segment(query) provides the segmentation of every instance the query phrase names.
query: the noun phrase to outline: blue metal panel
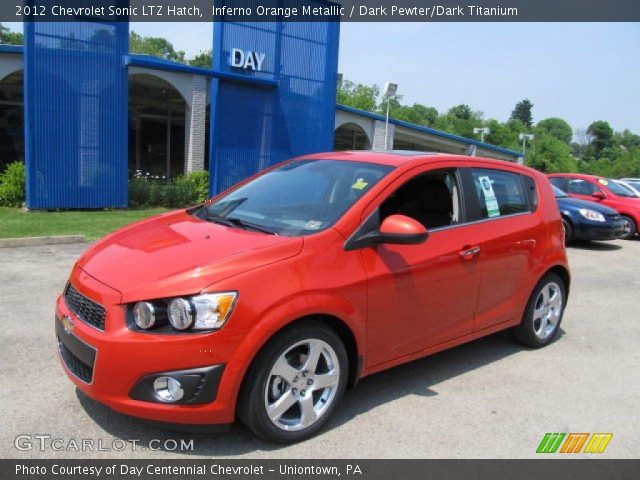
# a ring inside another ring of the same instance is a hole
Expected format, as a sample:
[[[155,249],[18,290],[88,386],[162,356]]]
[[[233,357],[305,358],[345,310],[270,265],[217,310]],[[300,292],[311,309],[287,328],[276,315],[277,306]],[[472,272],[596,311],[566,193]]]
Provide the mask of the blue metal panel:
[[[339,22],[300,23],[296,22],[242,23],[218,21],[214,24],[213,69],[215,78],[211,81],[211,193],[216,194],[262,169],[294,156],[332,149],[335,117],[335,95],[339,34]],[[233,48],[266,54],[261,72],[231,68],[230,55]],[[244,76],[264,81],[277,81],[278,87],[273,89],[260,89],[225,79],[225,75]],[[327,4],[318,0],[318,6]]]
[[[123,56],[128,53],[128,23],[88,21],[71,23],[27,23],[25,30],[25,123],[27,182],[27,207],[33,209],[127,207],[127,102],[128,98],[126,70],[123,66]]]
[[[215,71],[209,68],[195,67],[172,61],[158,58],[147,55],[131,54],[124,57],[124,62],[126,66],[136,66],[153,69],[181,73],[200,75],[208,77],[213,77],[234,82],[252,85],[258,87],[273,88],[278,86],[278,82],[274,80],[260,78],[232,73]]]

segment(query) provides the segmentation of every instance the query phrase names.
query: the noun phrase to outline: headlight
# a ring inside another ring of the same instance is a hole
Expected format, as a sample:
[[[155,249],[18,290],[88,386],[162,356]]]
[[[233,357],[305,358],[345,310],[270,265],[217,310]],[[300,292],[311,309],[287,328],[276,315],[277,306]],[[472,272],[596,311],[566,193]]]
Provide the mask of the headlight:
[[[156,319],[156,313],[153,304],[146,302],[139,302],[135,304],[133,311],[134,320],[137,326],[142,329],[148,329],[154,326]]]
[[[193,330],[200,330],[219,329],[224,325],[232,310],[237,296],[237,292],[227,292],[223,293],[208,294],[192,297],[191,302],[195,311],[195,322],[193,326]]]
[[[183,298],[177,298],[170,301],[168,307],[168,315],[171,325],[176,329],[181,331],[190,328],[193,324],[194,319],[193,316],[193,309],[189,301]]]
[[[133,318],[138,328],[144,330],[151,330],[156,333],[169,333],[172,328],[179,331],[208,331],[220,329],[230,317],[238,296],[237,292],[222,292],[198,295],[190,297],[181,297],[137,302],[133,308]]]
[[[600,222],[605,222],[606,220],[604,216],[600,213],[593,210],[587,209],[580,209],[579,212],[582,216],[590,220]]]

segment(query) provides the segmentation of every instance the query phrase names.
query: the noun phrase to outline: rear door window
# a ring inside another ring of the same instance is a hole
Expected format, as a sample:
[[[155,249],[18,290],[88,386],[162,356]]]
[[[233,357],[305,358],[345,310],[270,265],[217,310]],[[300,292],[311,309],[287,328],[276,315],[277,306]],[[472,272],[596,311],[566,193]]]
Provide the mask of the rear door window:
[[[568,183],[568,193],[589,196],[596,192],[601,190],[597,186],[585,180],[581,179],[570,179]]]
[[[521,175],[514,173],[500,170],[472,168],[471,172],[479,213],[481,219],[487,219],[522,213],[530,211]]]
[[[566,190],[565,179],[566,181],[565,177],[552,177],[550,178],[549,179],[551,184],[560,189],[564,191]]]

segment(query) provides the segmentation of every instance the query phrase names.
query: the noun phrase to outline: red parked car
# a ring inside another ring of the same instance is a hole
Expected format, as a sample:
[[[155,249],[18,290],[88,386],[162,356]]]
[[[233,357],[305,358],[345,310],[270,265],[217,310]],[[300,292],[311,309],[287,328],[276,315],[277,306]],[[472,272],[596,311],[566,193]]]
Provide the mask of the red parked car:
[[[631,239],[637,234],[640,223],[640,198],[630,189],[621,184],[610,179],[591,175],[569,173],[548,174],[552,184],[564,191],[571,197],[585,200],[594,201],[611,208],[619,212],[624,223],[624,232],[620,238]]]
[[[526,167],[501,161],[452,155],[416,153],[335,152],[296,158],[264,171],[199,206],[164,214],[123,228],[91,246],[78,261],[56,306],[56,330],[62,363],[69,377],[87,395],[122,413],[167,423],[196,425],[228,424],[238,417],[260,437],[279,442],[299,441],[319,430],[337,406],[345,390],[364,376],[506,329],[512,329],[517,339],[534,348],[550,343],[558,331],[570,286],[561,218],[547,177]]]

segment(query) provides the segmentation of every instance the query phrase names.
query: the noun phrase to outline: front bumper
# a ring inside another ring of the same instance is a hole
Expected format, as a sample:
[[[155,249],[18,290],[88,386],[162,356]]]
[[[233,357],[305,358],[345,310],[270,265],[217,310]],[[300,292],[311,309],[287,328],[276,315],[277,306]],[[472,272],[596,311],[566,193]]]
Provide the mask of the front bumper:
[[[619,238],[624,232],[624,221],[609,221],[604,223],[596,222],[590,222],[584,221],[574,225],[574,230],[573,234],[575,239],[582,240],[611,240]]]
[[[201,334],[175,334],[167,335],[133,332],[126,325],[126,309],[120,302],[120,293],[75,268],[70,281],[81,294],[105,307],[106,311],[105,331],[101,331],[84,322],[68,308],[62,295],[56,301],[56,334],[61,361],[65,371],[78,388],[90,397],[120,413],[158,422],[176,424],[217,424],[233,422],[235,413],[235,396],[239,383],[238,377],[233,368],[226,368],[244,336],[243,332],[225,328],[215,333]],[[159,401],[151,396],[145,397],[141,392],[147,392],[148,381],[154,374],[187,370],[192,372],[210,372],[202,376],[202,382],[195,382],[185,401],[173,404]]]

